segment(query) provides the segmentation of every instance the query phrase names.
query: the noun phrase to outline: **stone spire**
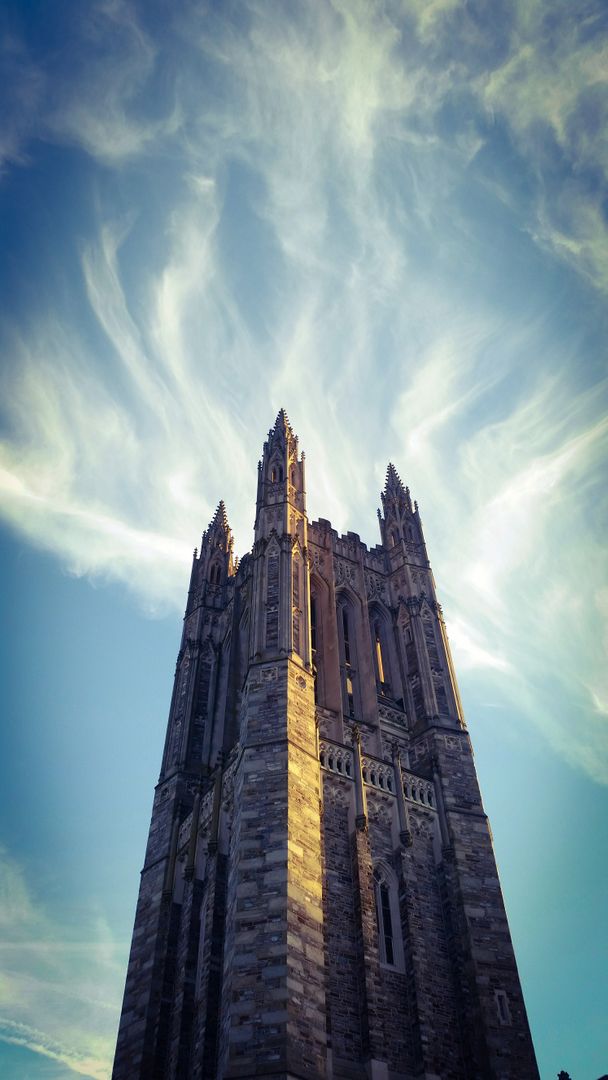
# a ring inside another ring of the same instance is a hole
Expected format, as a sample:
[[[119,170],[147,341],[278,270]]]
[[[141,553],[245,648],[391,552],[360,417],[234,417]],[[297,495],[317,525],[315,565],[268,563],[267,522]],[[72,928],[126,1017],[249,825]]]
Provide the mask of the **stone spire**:
[[[277,414],[274,426],[269,432],[269,439],[274,440],[281,439],[284,443],[290,438],[297,442],[297,438],[294,434],[293,430],[286,412],[282,407]]]
[[[384,490],[381,494],[382,510],[378,509],[378,514],[383,544],[387,547],[393,547],[398,540],[410,538],[405,525],[410,524],[414,514],[409,488],[404,485],[393,463],[389,462],[386,473]]]
[[[293,430],[285,410],[281,408],[264,444],[262,458],[258,464],[258,485],[256,515],[256,538],[272,523],[272,527],[283,533],[289,529],[289,506],[295,511],[305,512],[305,454],[299,454],[298,438]],[[283,509],[282,522],[278,521],[276,511],[280,505]],[[271,514],[265,514],[265,510],[271,509]]]
[[[213,584],[221,584],[234,573],[233,546],[234,540],[228,521],[225,504],[220,499],[210,524],[202,536],[199,562],[203,576]]]

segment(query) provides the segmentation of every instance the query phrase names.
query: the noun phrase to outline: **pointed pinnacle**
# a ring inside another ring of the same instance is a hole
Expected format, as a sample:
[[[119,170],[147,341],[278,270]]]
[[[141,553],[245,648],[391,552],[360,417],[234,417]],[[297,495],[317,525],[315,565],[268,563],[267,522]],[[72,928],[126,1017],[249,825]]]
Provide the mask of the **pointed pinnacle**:
[[[225,505],[223,500],[220,500],[214,514],[209,526],[209,530],[214,526],[220,525],[224,530],[229,531],[229,525]]]
[[[405,488],[397,471],[392,462],[389,462],[386,473],[385,486],[385,493],[390,488],[402,490],[405,494]]]
[[[280,429],[280,430],[293,432],[286,411],[281,407],[274,422],[273,433]]]

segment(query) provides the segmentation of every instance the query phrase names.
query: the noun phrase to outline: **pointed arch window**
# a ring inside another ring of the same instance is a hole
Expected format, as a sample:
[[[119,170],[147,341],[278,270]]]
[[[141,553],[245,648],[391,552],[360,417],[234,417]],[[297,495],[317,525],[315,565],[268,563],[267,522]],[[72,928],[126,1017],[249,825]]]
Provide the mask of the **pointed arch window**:
[[[393,874],[385,866],[379,866],[374,869],[374,889],[380,963],[400,971],[404,971],[404,963],[403,944],[401,935],[399,911],[397,892],[397,884]]]
[[[373,615],[371,622],[372,645],[377,686],[380,694],[391,697],[390,663],[385,621],[380,615]]]
[[[283,469],[281,464],[276,463],[271,466],[270,477],[271,483],[279,483],[283,481]]]
[[[378,679],[382,685],[385,681],[384,666],[382,652],[382,645],[380,631],[377,620],[374,625],[374,639],[376,663]]]
[[[197,963],[195,989],[195,1000],[200,1001],[204,995],[205,989],[204,981],[205,973],[205,965],[204,961],[205,957],[206,928],[207,918],[207,896],[201,905],[199,919],[199,930],[197,956]]]
[[[319,701],[318,690],[317,648],[318,644],[318,624],[317,599],[315,595],[311,594],[310,608],[311,618],[311,642],[312,664],[314,687],[314,699],[316,705]]]
[[[351,655],[350,632],[350,622],[348,612],[345,604],[342,608],[342,619],[343,637],[345,662],[347,666],[351,666]]]
[[[343,707],[345,714],[351,718],[355,718],[357,714],[358,702],[358,694],[355,669],[356,661],[356,645],[353,614],[347,601],[341,601],[338,607],[338,624],[341,654],[341,662],[343,697]]]
[[[350,635],[350,624],[349,613],[345,604],[342,608],[342,623],[345,670],[345,682],[347,713],[349,717],[354,717],[355,713],[354,702],[354,693],[353,674],[351,661],[352,653]]]

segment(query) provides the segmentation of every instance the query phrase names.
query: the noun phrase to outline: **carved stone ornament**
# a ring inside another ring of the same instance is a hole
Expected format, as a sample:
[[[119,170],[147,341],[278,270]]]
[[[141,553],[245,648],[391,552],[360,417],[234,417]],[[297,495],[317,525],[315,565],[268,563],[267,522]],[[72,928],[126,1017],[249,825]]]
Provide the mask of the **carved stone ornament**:
[[[424,841],[428,841],[432,835],[434,828],[434,819],[420,814],[411,810],[410,815],[411,826],[414,834]]]
[[[379,599],[386,602],[386,583],[383,578],[377,575],[368,573],[366,576],[366,593],[368,600]]]
[[[323,778],[323,798],[325,802],[329,802],[331,805],[342,808],[346,808],[350,805],[352,798],[352,787],[344,784],[336,777],[330,773],[324,773]]]
[[[318,549],[315,549],[312,554],[312,567],[319,573],[324,567],[325,561],[321,553]]]
[[[397,724],[407,729],[408,723],[406,714],[385,705],[378,705],[378,711],[380,718]]]
[[[385,834],[391,827],[393,812],[393,804],[388,802],[388,800],[379,796],[375,791],[374,793],[368,796],[368,810],[371,824],[381,827]]]
[[[454,750],[458,750],[459,746],[459,740],[456,736],[444,735],[445,745],[447,749]]]
[[[349,563],[341,560],[337,560],[336,565],[336,580],[338,584],[344,584],[355,585],[355,568]]]

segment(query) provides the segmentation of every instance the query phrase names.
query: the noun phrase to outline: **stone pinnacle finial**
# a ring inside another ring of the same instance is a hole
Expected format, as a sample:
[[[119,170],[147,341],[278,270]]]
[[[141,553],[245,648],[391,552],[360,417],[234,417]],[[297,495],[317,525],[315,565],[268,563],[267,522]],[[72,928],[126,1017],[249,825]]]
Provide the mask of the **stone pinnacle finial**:
[[[290,445],[298,447],[298,439],[293,430],[285,409],[281,408],[278,413],[273,427],[268,431],[268,440],[264,445],[264,450],[265,454],[271,448]]]
[[[224,501],[220,500],[209,524],[202,537],[201,546],[201,555],[205,545],[212,541],[214,543],[227,544],[231,546],[233,542],[232,534],[228,520]]]
[[[229,530],[229,526],[225,504],[223,500],[220,500],[214,514],[214,516],[209,526],[220,525],[226,530]]]
[[[400,490],[405,493],[405,487],[395,467],[392,462],[389,462],[386,473],[384,493],[391,491]]]
[[[274,426],[272,430],[273,434],[280,432],[286,435],[289,433],[293,438],[293,430],[286,412],[284,408],[280,408],[276,418]]]

